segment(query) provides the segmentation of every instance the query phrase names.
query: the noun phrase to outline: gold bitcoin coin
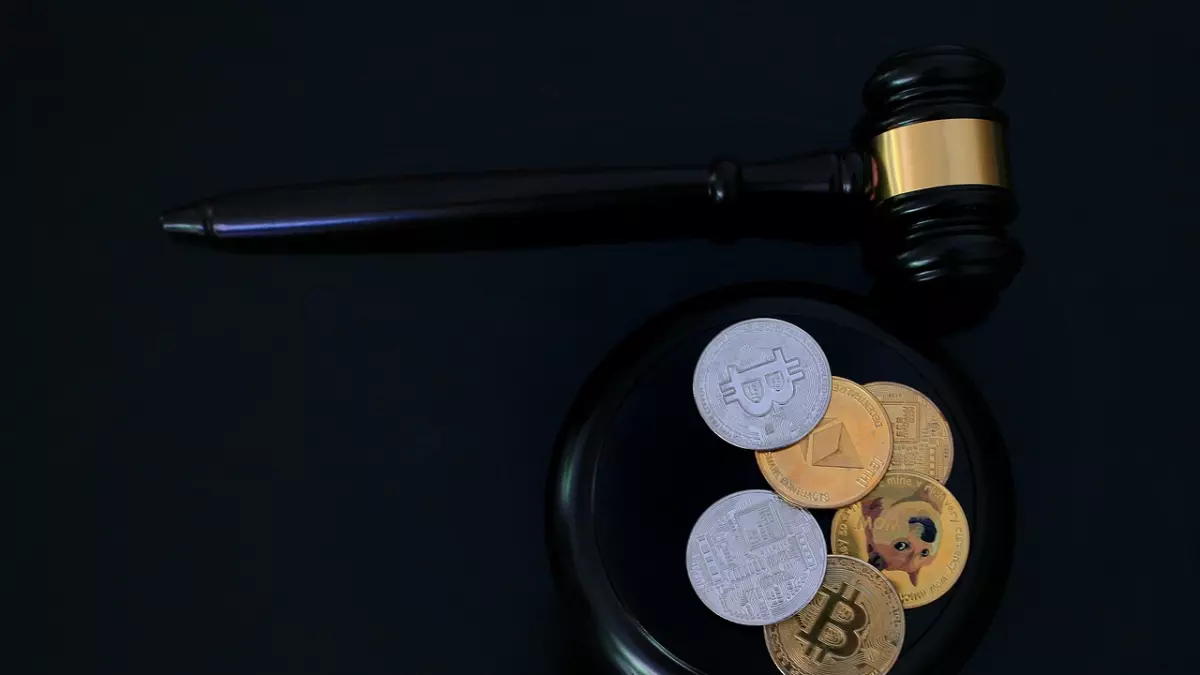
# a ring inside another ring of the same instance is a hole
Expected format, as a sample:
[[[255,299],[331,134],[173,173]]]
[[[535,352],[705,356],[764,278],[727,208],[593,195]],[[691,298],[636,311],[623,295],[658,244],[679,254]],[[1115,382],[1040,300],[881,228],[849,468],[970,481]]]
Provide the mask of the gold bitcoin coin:
[[[834,508],[855,502],[872,489],[886,472],[892,455],[892,435],[886,412],[880,403],[861,385],[840,377],[833,377],[830,402],[824,416],[815,428],[797,443],[780,450],[755,453],[759,468],[768,482],[779,495],[792,504],[808,508]]]
[[[946,488],[929,477],[920,474],[889,471],[877,487],[857,503],[838,510],[834,515],[831,527],[831,548],[833,553],[852,556],[866,561],[882,572],[896,588],[906,609],[925,605],[944,595],[958,579],[967,560],[969,548],[969,529],[961,506]]]
[[[900,598],[891,583],[866,562],[847,556],[829,555],[823,583],[813,600],[795,615],[781,622],[764,627],[766,644],[774,662],[784,675],[884,675],[897,660],[905,635],[905,616]]]
[[[949,476],[953,462],[954,450],[953,438],[947,420],[937,406],[927,397],[915,389],[899,383],[882,381],[865,384],[864,387],[878,399],[886,411],[890,420],[893,438],[893,454],[889,470],[918,473],[930,476],[944,484]]]

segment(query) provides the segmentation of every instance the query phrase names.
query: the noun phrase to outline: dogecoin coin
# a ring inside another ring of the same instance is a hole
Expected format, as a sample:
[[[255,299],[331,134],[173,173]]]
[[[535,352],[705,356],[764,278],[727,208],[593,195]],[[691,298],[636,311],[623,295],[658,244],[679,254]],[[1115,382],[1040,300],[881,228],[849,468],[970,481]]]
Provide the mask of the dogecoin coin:
[[[862,386],[844,378],[833,377],[830,402],[825,415],[815,429],[797,443],[778,451],[757,453],[756,458],[762,474],[777,493],[792,504],[810,508],[834,508],[855,502],[874,488],[887,470],[892,454],[892,435],[886,413],[881,404]]]
[[[814,599],[795,615],[781,622],[764,627],[766,643],[773,660],[784,675],[859,675],[863,673],[884,675],[896,661],[904,641],[905,631],[905,616],[900,598],[892,584],[880,573],[863,561],[848,556],[829,555],[824,580]]]
[[[945,594],[958,579],[967,560],[969,548],[969,529],[961,506],[946,488],[929,477],[914,473],[888,472],[878,486],[861,500],[836,512],[831,525],[831,552],[865,560],[883,573],[896,588],[906,609],[928,604]]]
[[[734,623],[761,626],[779,621],[795,613],[813,598],[824,577],[827,554],[823,532],[810,512],[789,505],[769,490],[745,490],[725,496],[705,510],[692,529],[687,546],[687,566],[691,584],[703,603],[716,614]]]
[[[953,439],[948,422],[936,405],[922,393],[908,386],[893,382],[872,382],[864,385],[882,404],[890,419],[893,437],[893,452],[890,470],[918,473],[930,476],[944,484],[950,474],[954,453]]]

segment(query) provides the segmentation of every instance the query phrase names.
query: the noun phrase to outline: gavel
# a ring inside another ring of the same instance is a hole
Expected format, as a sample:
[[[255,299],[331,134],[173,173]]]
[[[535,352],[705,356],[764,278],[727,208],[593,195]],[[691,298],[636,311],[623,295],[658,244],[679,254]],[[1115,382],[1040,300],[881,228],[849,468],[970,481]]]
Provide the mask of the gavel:
[[[439,244],[460,248],[563,242],[616,241],[650,238],[707,237],[724,240],[755,236],[818,240],[859,238],[865,267],[876,281],[874,295],[888,305],[929,317],[954,315],[966,322],[987,313],[1022,265],[1023,251],[1006,230],[1018,211],[1010,185],[1005,139],[1007,116],[993,104],[1005,85],[1004,71],[980,51],[958,46],[939,46],[903,51],[884,60],[864,85],[865,114],[852,131],[852,148],[799,155],[754,164],[719,158],[706,166],[519,171],[424,175],[237,192],[203,200],[164,213],[160,224],[167,233],[203,237],[207,242],[251,250],[286,243],[283,247],[310,250],[403,250]]]

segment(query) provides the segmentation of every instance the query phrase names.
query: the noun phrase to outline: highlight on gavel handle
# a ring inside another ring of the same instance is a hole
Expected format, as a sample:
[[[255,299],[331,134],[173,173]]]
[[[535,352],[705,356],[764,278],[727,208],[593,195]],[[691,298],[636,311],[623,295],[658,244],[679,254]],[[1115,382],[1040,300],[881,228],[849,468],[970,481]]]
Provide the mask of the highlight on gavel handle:
[[[797,201],[812,195],[837,195],[866,201],[873,189],[872,160],[856,150],[814,153],[767,162],[741,165],[723,159],[706,166],[553,171],[509,171],[466,174],[440,174],[269,189],[234,193],[204,200],[162,214],[161,227],[168,233],[218,238],[271,237],[357,231],[424,231],[442,222],[497,216],[512,216],[583,211],[594,208],[724,208],[761,201]]]

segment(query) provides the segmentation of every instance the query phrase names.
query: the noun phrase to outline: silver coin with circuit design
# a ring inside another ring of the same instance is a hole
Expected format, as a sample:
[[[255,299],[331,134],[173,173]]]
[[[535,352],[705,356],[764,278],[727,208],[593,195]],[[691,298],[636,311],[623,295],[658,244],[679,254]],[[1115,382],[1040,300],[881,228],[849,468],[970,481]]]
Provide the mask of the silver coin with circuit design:
[[[762,626],[778,622],[794,614],[810,602],[821,586],[826,570],[827,549],[820,526],[808,511],[789,504],[768,490],[747,490],[728,495],[710,506],[694,525],[687,543],[687,566],[690,581],[700,600],[712,611],[723,618],[742,625]]]

